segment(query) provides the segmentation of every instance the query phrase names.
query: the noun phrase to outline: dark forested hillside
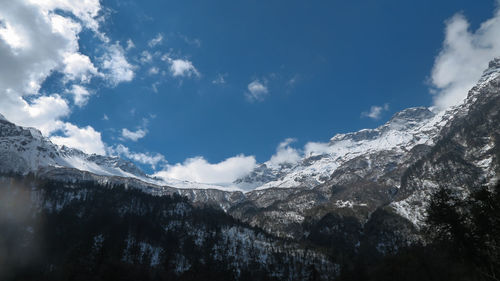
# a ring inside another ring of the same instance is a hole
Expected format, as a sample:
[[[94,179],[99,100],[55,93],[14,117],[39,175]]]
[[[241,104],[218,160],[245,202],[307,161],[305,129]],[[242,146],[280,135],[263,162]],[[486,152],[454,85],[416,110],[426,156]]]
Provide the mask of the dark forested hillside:
[[[363,234],[357,222],[330,214],[314,225],[307,226],[310,231],[306,245],[276,238],[238,221],[219,210],[211,208],[193,208],[185,198],[178,196],[154,196],[123,186],[100,185],[92,182],[70,184],[27,177],[6,176],[1,179],[0,200],[0,280],[330,280],[334,279],[343,280],[496,280],[500,273],[500,184],[493,188],[481,187],[464,199],[445,187],[434,194],[428,208],[427,225],[422,231],[423,241],[382,255],[366,237],[373,237],[374,233]],[[364,231],[381,231],[381,224],[391,222],[391,215],[382,209],[372,214],[371,225],[364,225]],[[360,233],[360,237],[341,237],[342,233]],[[324,232],[333,226],[337,226],[334,232]],[[356,241],[362,241],[361,245],[351,246]]]
[[[377,259],[368,259],[361,255],[356,258],[356,264],[353,270],[344,271],[339,279],[344,280],[462,280],[499,280],[500,276],[500,184],[493,188],[478,188],[466,198],[460,197],[450,189],[442,188],[435,193],[428,208],[427,225],[423,231],[426,242],[402,249],[395,254]]]
[[[40,181],[30,177],[22,178],[4,177],[0,186],[0,280],[236,280],[328,279],[336,274],[337,267],[323,255],[294,243],[275,238],[239,222],[219,210],[208,208],[193,208],[186,199],[179,196],[154,196],[122,186],[104,186],[93,183],[66,184],[52,181]]]

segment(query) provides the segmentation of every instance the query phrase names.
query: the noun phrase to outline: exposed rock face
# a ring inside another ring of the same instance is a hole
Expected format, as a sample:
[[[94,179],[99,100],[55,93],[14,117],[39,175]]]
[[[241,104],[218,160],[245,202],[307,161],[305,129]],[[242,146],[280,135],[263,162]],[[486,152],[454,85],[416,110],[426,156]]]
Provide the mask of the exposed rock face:
[[[418,224],[422,223],[425,213],[426,203],[433,192],[440,187],[447,187],[462,193],[467,193],[471,187],[479,187],[483,185],[491,186],[497,183],[500,170],[499,159],[500,145],[500,59],[493,60],[479,82],[469,93],[464,103],[449,110],[451,118],[441,132],[439,141],[432,147],[431,151],[410,167],[402,177],[402,186],[397,199],[391,206],[400,214]]]
[[[364,223],[372,212],[378,208],[393,201],[400,187],[400,178],[407,168],[428,152],[439,134],[444,114],[435,114],[427,108],[411,108],[395,114],[391,120],[379,128],[347,134],[338,135],[332,138],[323,154],[306,157],[299,163],[292,167],[287,167],[288,173],[281,170],[273,176],[267,175],[267,178],[278,178],[262,185],[258,188],[245,194],[246,200],[230,209],[230,213],[238,218],[277,234],[297,238],[303,236],[302,222],[312,219],[317,220],[328,213],[348,209],[352,215]],[[259,175],[255,180],[261,182],[263,177]],[[244,179],[248,183],[253,173]],[[258,171],[264,170],[260,166]],[[267,168],[267,172],[274,171]]]

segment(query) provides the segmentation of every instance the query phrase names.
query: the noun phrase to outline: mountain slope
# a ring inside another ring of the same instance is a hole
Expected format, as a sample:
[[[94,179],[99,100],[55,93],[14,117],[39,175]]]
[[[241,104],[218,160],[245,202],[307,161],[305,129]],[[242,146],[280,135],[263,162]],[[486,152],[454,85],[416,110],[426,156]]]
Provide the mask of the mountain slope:
[[[131,177],[136,178],[146,178],[146,175],[138,168],[133,163],[123,160],[118,157],[107,157],[99,155],[89,155],[77,150],[63,146],[59,147],[53,144],[49,139],[44,137],[41,132],[33,128],[24,128],[11,123],[2,116],[0,118],[0,163],[2,163],[0,168],[2,172],[12,172],[26,174],[30,172],[35,173],[41,168],[53,167],[56,168],[60,167],[73,168],[94,173],[99,175]]]
[[[492,186],[497,183],[500,170],[500,59],[494,59],[489,65],[478,84],[472,88],[463,104],[449,110],[453,114],[453,118],[443,129],[439,140],[428,154],[409,168],[402,178],[402,184],[401,191],[398,196],[399,201],[392,204],[393,208],[401,215],[411,220],[416,224],[421,224],[425,215],[425,209],[431,195],[439,188],[444,187],[453,189],[457,192],[467,194],[473,186],[479,187],[483,185]]]
[[[246,200],[228,210],[233,216],[274,233],[288,237],[300,238],[309,233],[304,224],[312,223],[331,213],[358,220],[362,225],[370,221],[374,212],[390,203],[390,208],[384,211],[387,216],[400,216],[411,221],[417,228],[425,215],[426,202],[438,186],[454,186],[464,189],[469,186],[485,183],[495,183],[498,172],[497,148],[499,124],[499,59],[492,62],[477,85],[471,91],[462,105],[435,114],[427,108],[415,108],[403,110],[382,126],[376,129],[334,136],[322,154],[307,157],[278,179],[269,181],[255,190],[246,193]]]
[[[251,173],[234,182],[242,188],[256,188],[247,192],[226,190],[222,187],[175,180],[163,181],[147,176],[131,163],[118,158],[86,154],[77,150],[56,146],[34,129],[19,127],[0,117],[0,172],[19,174],[35,173],[37,177],[78,184],[88,182],[137,188],[149,194],[160,196],[178,194],[186,197],[193,204],[199,206],[216,206],[235,218],[274,235],[314,244],[319,247],[327,247],[331,257],[342,258],[345,253],[353,255],[366,248],[386,254],[419,240],[419,229],[425,216],[425,209],[432,194],[440,187],[449,187],[464,195],[470,186],[491,185],[498,181],[500,152],[499,146],[500,132],[500,59],[492,61],[480,80],[461,105],[439,112],[423,107],[406,109],[396,114],[386,123],[378,128],[334,136],[327,144],[316,143],[308,155],[295,164],[275,165],[269,162],[261,164]],[[323,241],[337,241],[326,246]]]
[[[26,177],[0,177],[0,280],[146,280],[206,280],[210,278],[217,280],[311,280],[327,280],[338,274],[338,266],[328,257],[316,249],[280,239],[237,221],[219,210],[208,208],[194,208],[186,199],[179,196],[153,196],[134,189],[128,190],[123,186],[97,184],[92,182],[67,183]]]
[[[431,145],[441,126],[442,114],[436,114],[424,107],[406,109],[397,113],[385,124],[375,129],[365,129],[357,132],[345,134],[339,134],[333,137],[327,145],[316,144],[316,148],[295,165],[285,165],[281,167],[272,169],[265,163],[248,176],[236,181],[236,183],[242,183],[258,185],[256,189],[300,187],[313,187],[325,182],[335,170],[347,162],[361,155],[374,154],[384,151],[391,151],[402,155],[413,147],[420,144]]]

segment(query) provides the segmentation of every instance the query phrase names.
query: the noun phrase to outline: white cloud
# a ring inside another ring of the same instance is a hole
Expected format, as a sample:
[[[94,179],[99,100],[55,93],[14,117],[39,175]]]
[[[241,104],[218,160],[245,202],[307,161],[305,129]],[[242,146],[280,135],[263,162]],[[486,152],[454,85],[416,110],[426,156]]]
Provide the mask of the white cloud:
[[[307,157],[313,156],[316,155],[321,155],[326,153],[330,153],[330,149],[331,150],[328,144],[329,143],[313,142],[309,142],[305,145],[304,150],[304,156]]]
[[[147,132],[147,130],[143,129],[140,128],[135,131],[131,131],[125,128],[123,128],[122,131],[122,136],[123,138],[131,140],[135,142],[142,138],[146,136]]]
[[[161,44],[161,43],[163,40],[163,36],[160,32],[155,38],[151,39],[148,43],[149,47],[153,48],[154,47],[157,45]]]
[[[70,123],[64,123],[62,127],[65,136],[53,136],[49,139],[54,143],[60,145],[64,145],[78,149],[90,154],[94,153],[103,155],[105,152],[105,146],[101,138],[101,134],[89,126],[82,128],[80,128]]]
[[[140,153],[131,152],[129,148],[121,144],[120,144],[110,148],[107,151],[111,154],[116,154],[120,156],[123,156],[139,163],[144,164],[150,165],[154,170],[158,164],[168,163],[167,162],[164,156],[160,154]]]
[[[299,80],[299,75],[295,74],[297,75],[295,75],[286,82],[286,85],[289,87],[293,88]]]
[[[107,52],[102,59],[102,68],[107,70],[106,75],[107,79],[111,82],[112,85],[116,85],[122,82],[126,82],[131,81],[134,77],[134,67],[127,60],[123,49],[118,43],[109,46]]]
[[[78,53],[70,53],[65,55],[63,61],[65,65],[63,72],[64,72],[68,80],[78,80],[82,82],[89,82],[92,77],[98,75],[98,71],[91,61],[89,57],[85,55]]]
[[[56,93],[39,93],[42,84],[54,71],[63,74],[63,85],[70,81],[80,83],[89,82],[92,77],[98,76],[108,80],[109,76],[102,75],[89,57],[79,51],[79,33],[84,29],[90,29],[101,41],[101,45],[110,59],[104,62],[109,67],[108,72],[116,75],[115,84],[120,81],[132,79],[129,71],[118,72],[109,70],[124,69],[116,66],[125,65],[126,59],[121,55],[119,45],[109,45],[109,39],[99,31],[101,5],[99,0],[74,1],[66,0],[49,0],[43,1],[29,0],[27,1],[2,1],[0,13],[0,112],[13,122],[23,126],[31,126],[40,129],[44,135],[50,136],[59,131],[63,136],[52,136],[56,141],[88,151],[99,153],[104,153],[103,145],[99,134],[91,127],[79,128],[72,124],[60,121],[71,113],[68,102]],[[76,105],[84,105],[90,92],[82,86],[73,86],[60,91],[73,93]],[[121,63],[116,63],[116,57],[121,58]]]
[[[67,90],[67,92],[73,94],[74,103],[79,107],[83,107],[87,103],[90,96],[90,92],[84,87],[80,85],[72,85],[71,89]]]
[[[387,103],[382,106],[375,106],[377,105],[371,106],[370,111],[366,112],[362,112],[361,115],[363,117],[369,117],[369,118],[377,120],[380,119],[381,115],[385,112],[389,110],[389,106]]]
[[[126,50],[128,51],[134,48],[135,48],[135,46],[134,42],[130,39],[129,38],[126,42]]]
[[[169,70],[172,76],[175,77],[190,77],[194,75],[195,76],[200,77],[200,73],[199,72],[193,64],[192,62],[186,59],[172,59],[169,54],[163,54],[160,59],[170,64]]]
[[[158,93],[158,87],[161,83],[157,81],[155,82],[151,85],[151,86],[154,93]]]
[[[197,76],[201,76],[200,75],[198,71],[194,66],[192,62],[188,60],[176,59],[170,59],[170,71],[173,76],[176,77],[180,76],[185,77],[189,77],[193,75]]]
[[[98,32],[99,26],[99,21],[98,16],[101,9],[100,5],[99,0],[71,1],[73,0],[46,0],[42,1],[34,0],[29,0],[28,2],[33,5],[37,6],[45,13],[59,9],[61,10],[68,11],[75,15],[78,19],[82,21],[86,27],[94,31],[94,32]]]
[[[155,75],[159,73],[159,68],[157,67],[151,67],[148,71],[149,74],[151,75]]]
[[[201,48],[201,40],[196,38],[192,39],[186,36],[181,34],[182,35],[179,35],[187,44],[192,45],[193,45],[199,48],[200,46]]]
[[[212,84],[221,85],[226,83],[225,77],[227,76],[227,73],[223,74],[222,73],[218,73],[215,79],[213,81],[212,79]]]
[[[286,164],[284,163],[292,164],[298,162],[301,158],[300,152],[290,146],[290,144],[296,141],[296,139],[292,138],[288,138],[281,142],[278,146],[276,152],[270,159],[268,163],[273,166],[277,166],[281,164]]]
[[[9,22],[4,22],[0,21],[0,38],[4,41],[10,46],[15,49],[19,49],[22,48],[27,47],[27,41],[23,40],[22,36],[20,34],[20,29],[16,30]]]
[[[37,93],[41,84],[52,71],[64,65],[64,54],[75,53],[78,43],[76,33],[80,28],[69,28],[72,32],[57,27],[58,19],[63,17],[56,15],[46,14],[35,7],[31,5],[17,1],[3,1],[0,11],[0,21],[4,24],[0,25],[0,75],[0,96],[8,89],[20,96]],[[65,26],[79,26],[79,24],[67,18]]]
[[[53,132],[61,128],[61,123],[59,119],[66,116],[71,112],[66,101],[60,95],[42,96],[38,97],[29,103],[16,93],[7,89],[5,92],[1,93],[0,112],[10,121],[20,125],[38,128],[44,135],[48,135]]]
[[[254,169],[256,165],[256,161],[254,156],[237,155],[237,156],[229,158],[221,162],[212,164],[210,163],[202,157],[197,157],[186,159],[183,164],[168,165],[165,170],[158,172],[154,175],[161,178],[172,178],[180,180],[184,180],[201,183],[212,184],[220,184],[225,185],[230,184],[237,179],[247,174]]]
[[[248,87],[248,92],[245,93],[246,98],[250,101],[252,102],[257,101],[263,101],[265,97],[268,93],[268,88],[262,83],[258,80],[255,80],[248,84],[247,89]]]
[[[431,82],[434,88],[431,92],[436,92],[434,102],[437,107],[443,109],[459,103],[466,97],[468,92],[476,83],[488,65],[489,61],[500,55],[500,12],[497,8],[495,12],[494,17],[482,23],[477,30],[471,30],[467,19],[461,14],[457,14],[446,22],[445,40],[441,51],[435,60],[431,76]]]
[[[102,118],[102,120],[107,121],[109,121],[109,118],[105,113]]]
[[[141,54],[139,59],[142,64],[144,64],[148,63],[152,61],[152,57],[151,53],[147,51],[143,51]]]

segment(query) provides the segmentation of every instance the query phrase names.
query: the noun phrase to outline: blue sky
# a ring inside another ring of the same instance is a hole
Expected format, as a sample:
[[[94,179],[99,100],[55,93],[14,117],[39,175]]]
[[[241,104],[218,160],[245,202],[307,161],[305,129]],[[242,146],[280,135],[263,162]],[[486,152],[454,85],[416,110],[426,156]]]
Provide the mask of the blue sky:
[[[286,144],[299,152],[308,141],[326,142],[335,134],[375,127],[387,121],[393,113],[408,107],[418,106],[449,105],[441,97],[470,85],[461,85],[457,74],[450,78],[440,74],[448,71],[449,64],[467,66],[476,49],[487,48],[489,53],[478,63],[480,68],[497,53],[497,46],[475,46],[476,39],[493,40],[477,29],[487,20],[497,18],[496,1],[392,1],[139,1],[94,0],[88,7],[56,4],[36,5],[36,9],[66,18],[81,26],[71,32],[61,33],[68,43],[59,47],[67,53],[81,54],[90,60],[81,59],[70,65],[67,57],[55,59],[41,70],[35,95],[19,88],[19,96],[31,107],[42,106],[47,102],[52,113],[44,124],[8,112],[18,103],[3,107],[3,114],[22,124],[38,127],[56,143],[71,145],[77,137],[93,136],[85,143],[74,146],[84,149],[92,142],[98,143],[97,151],[132,158],[150,173],[197,156],[207,163],[219,163],[231,157],[254,157],[256,162],[265,162],[275,153],[279,144],[288,138],[295,138]],[[0,14],[0,26],[9,31],[8,8],[4,8],[4,15]],[[16,40],[4,32],[3,39],[15,54]],[[33,10],[28,1],[20,5],[29,12]],[[467,40],[474,48],[462,47],[461,39]],[[456,40],[452,38],[454,27],[461,29]],[[477,78],[477,71],[466,77],[471,81]],[[19,26],[29,27],[29,22],[22,22]],[[40,96],[50,97],[41,101]]]

